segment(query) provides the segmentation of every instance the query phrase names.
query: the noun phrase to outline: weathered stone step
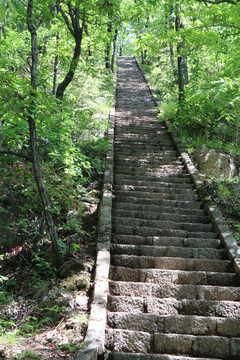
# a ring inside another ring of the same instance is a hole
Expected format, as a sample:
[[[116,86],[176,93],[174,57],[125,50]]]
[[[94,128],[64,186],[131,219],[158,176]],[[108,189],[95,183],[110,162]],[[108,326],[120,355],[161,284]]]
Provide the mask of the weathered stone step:
[[[129,219],[133,218],[137,219],[154,220],[170,220],[175,222],[186,223],[196,223],[209,224],[210,222],[210,217],[205,215],[206,216],[189,215],[175,214],[171,212],[171,208],[169,208],[169,212],[164,213],[164,212],[159,213],[153,212],[142,211],[126,210],[117,209],[113,211],[113,212],[114,217],[119,217],[121,218],[126,217]]]
[[[122,329],[147,332],[152,334],[155,333],[172,333],[181,334],[204,335],[209,335],[233,337],[240,337],[240,319],[210,316],[211,317],[192,315],[176,315],[172,316],[146,313],[136,313],[136,314],[121,312],[116,312],[114,313],[108,313],[107,322],[108,326],[115,329]]]
[[[167,183],[163,183],[161,187],[155,185],[155,183],[151,183],[153,184],[149,184],[149,186],[129,185],[125,184],[119,185],[114,185],[114,191],[120,191],[134,192],[151,193],[156,193],[161,192],[159,193],[178,194],[187,194],[194,195],[197,193],[196,192],[193,188],[189,186],[189,188],[179,186],[173,186],[169,187]]]
[[[240,338],[231,338],[220,336],[195,336],[191,335],[169,334],[155,334],[154,338],[154,348],[156,353],[180,354],[184,354],[192,356],[207,357],[212,357],[225,360],[231,360],[240,358]]]
[[[186,359],[186,355],[198,357],[202,357],[202,360],[206,360],[206,358],[214,358],[225,360],[233,359],[235,360],[239,359],[240,353],[240,338],[235,337],[231,338],[220,336],[199,335],[169,334],[157,333],[153,335],[143,331],[139,332],[131,330],[113,329],[107,329],[106,334],[106,345],[107,349],[116,352],[141,353],[145,355],[145,354],[149,353],[151,347],[150,343],[153,342],[154,351],[155,353],[170,354],[183,354]],[[148,359],[156,359],[151,357]]]
[[[123,155],[121,160],[119,160],[115,159],[114,164],[114,169],[118,170],[128,168],[133,172],[136,168],[140,167],[143,169],[149,169],[147,168],[156,169],[160,168],[163,166],[178,166],[182,165],[182,162],[180,161],[175,157],[166,157],[163,159],[156,160],[148,159],[144,160],[140,159],[138,161],[134,160],[133,161],[127,160],[124,159]]]
[[[183,191],[179,193],[175,192],[171,192],[171,190],[167,191],[160,191],[160,189],[159,188],[159,192],[154,192],[150,191],[146,192],[137,191],[131,190],[133,191],[117,191],[119,190],[114,191],[114,195],[122,199],[132,197],[130,198],[135,198],[158,199],[175,200],[179,200],[190,201],[197,200],[197,195],[193,192],[188,192],[184,195]]]
[[[138,269],[167,269],[171,270],[194,271],[203,271],[226,272],[231,269],[231,260],[226,260],[191,258],[186,257],[182,258],[177,256],[174,257],[173,251],[166,249],[166,256],[147,256],[129,255],[123,254],[119,255],[113,254],[111,257],[111,264],[117,266],[121,266]],[[184,254],[184,251],[180,252]],[[184,250],[182,247],[181,250]],[[157,252],[160,253],[160,251]]]
[[[188,248],[188,247],[195,248],[221,248],[222,246],[220,239],[201,239],[193,238],[159,237],[150,237],[122,235],[112,235],[112,243],[115,244],[131,244],[129,245],[136,244],[140,245],[163,246],[172,246]]]
[[[129,205],[131,206],[132,204],[137,205],[143,206],[150,205],[150,207],[156,206],[160,207],[164,206],[169,207],[193,209],[201,209],[201,203],[196,201],[195,202],[191,201],[177,200],[169,200],[165,199],[163,200],[159,199],[154,199],[138,198],[129,196],[129,197],[122,199],[118,198],[114,198],[114,201],[118,200],[117,201],[117,206],[118,208],[118,204],[125,204],[125,207],[130,208]]]
[[[114,172],[117,174],[140,175],[142,175],[151,174],[152,176],[156,176],[162,174],[162,175],[173,174],[180,174],[184,171],[184,166],[178,165],[160,165],[162,166],[152,167],[138,167],[134,168],[122,167],[121,166],[117,167],[114,166]]]
[[[190,300],[186,299],[182,300],[178,300],[174,298],[148,298],[144,296],[132,297],[108,295],[108,311],[113,312],[124,312],[133,314],[140,313],[144,313],[155,314],[164,316],[173,315],[194,315],[210,317],[219,317],[240,319],[240,302],[226,301],[198,300]]]
[[[239,281],[237,273],[195,271],[171,270],[157,269],[133,269],[128,267],[116,266],[115,267],[111,266],[110,279],[116,281],[122,281],[154,283],[163,285],[164,284],[183,284],[202,285],[225,286],[239,286]]]
[[[155,237],[176,237],[185,238],[185,237],[202,239],[207,238],[216,239],[217,237],[216,233],[212,232],[190,232],[186,230],[175,229],[165,228],[165,229],[146,227],[141,227],[135,228],[130,226],[128,227],[124,226],[119,226],[115,225],[113,228],[113,233],[112,235],[118,234],[123,235],[128,235],[132,236],[134,235],[138,236]]]
[[[193,248],[187,247],[189,248],[170,246],[157,246],[141,245],[137,244],[112,244],[111,251],[113,255],[133,255],[137,257],[168,257],[181,258],[186,259],[184,258],[203,259],[207,259],[222,260],[227,259],[227,250],[223,249],[205,248]]]
[[[163,354],[155,354],[151,353],[147,354],[133,353],[113,352],[112,351],[110,359],[108,360],[218,360],[220,359],[206,357],[202,358],[189,356],[182,356]]]
[[[200,299],[220,301],[224,300],[229,301],[240,301],[240,287],[223,286],[201,285],[191,285],[185,284],[181,285],[173,284],[162,284],[134,282],[110,281],[109,284],[109,291],[111,295],[120,296],[134,296],[136,297],[143,293],[145,297],[168,298],[168,297],[175,298],[178,300],[186,299],[193,300],[200,300]]]
[[[163,189],[167,188],[172,189],[190,189],[194,191],[192,183],[189,181],[185,181],[189,178],[186,178],[186,180],[178,182],[174,181],[169,181],[169,178],[157,180],[153,180],[149,179],[144,181],[138,180],[129,179],[125,179],[120,176],[116,175],[115,178],[114,186],[122,186],[120,187],[128,186],[137,187],[154,188],[158,187],[159,189]]]
[[[185,183],[190,184],[192,183],[191,179],[187,173],[169,174],[149,174],[145,173],[147,174],[141,174],[136,177],[132,175],[128,174],[114,174],[115,179],[117,180],[121,180],[123,179],[124,181],[129,180],[134,182],[135,181],[145,181],[153,183],[163,182],[170,183]]]
[[[157,213],[167,213],[175,215],[175,214],[184,215],[204,216],[204,212],[205,211],[200,208],[200,203],[199,203],[197,208],[194,208],[190,207],[191,202],[188,202],[189,206],[184,207],[180,207],[174,206],[175,205],[171,202],[167,202],[167,204],[163,205],[159,204],[159,205],[144,204],[124,203],[126,202],[118,203],[115,198],[113,201],[113,207],[114,211],[119,210],[124,210],[141,212],[150,213],[154,212]]]
[[[105,346],[107,350],[121,352],[140,353],[144,353],[144,354],[149,352],[150,348],[151,335],[149,333],[141,331],[136,332],[136,331],[123,330],[107,329],[106,332],[105,342]]]
[[[197,223],[193,224],[189,223],[178,223],[173,221],[149,220],[131,218],[131,219],[116,217],[113,222],[113,232],[121,234],[138,235],[155,236],[159,236],[158,231],[164,229],[170,229],[190,232],[197,232],[210,233],[212,230],[212,224],[205,224]]]

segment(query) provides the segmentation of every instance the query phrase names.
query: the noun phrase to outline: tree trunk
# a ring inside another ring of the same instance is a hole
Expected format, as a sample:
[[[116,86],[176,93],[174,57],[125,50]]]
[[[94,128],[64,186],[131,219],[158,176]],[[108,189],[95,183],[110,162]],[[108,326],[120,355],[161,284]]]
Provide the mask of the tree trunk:
[[[56,98],[62,100],[64,93],[67,87],[72,81],[79,62],[79,58],[81,53],[81,51],[82,31],[82,29],[78,35],[75,39],[75,46],[73,58],[72,58],[69,70],[66,75],[64,79],[57,87],[56,94]]]
[[[58,51],[55,56],[54,63],[54,69],[53,86],[53,94],[56,96],[57,87],[59,71],[59,56]],[[58,32],[56,36],[56,46],[58,50],[58,44],[60,37],[60,33]]]
[[[169,41],[169,46],[170,62],[171,66],[174,79],[175,78],[177,78],[178,74],[177,67],[176,69],[176,64],[174,60],[174,57],[173,46],[171,41]]]
[[[184,98],[184,85],[183,66],[183,57],[181,53],[182,47],[183,47],[183,43],[184,42],[180,41],[177,46],[178,57],[177,61],[178,67],[178,79],[179,97],[179,102],[183,102],[182,101]],[[180,6],[178,9],[178,13],[176,16],[175,23],[175,27],[177,33],[182,27],[182,19],[180,14],[181,8]]]
[[[116,52],[116,44],[118,32],[118,29],[115,29],[115,33],[113,41],[113,50],[112,55],[111,66],[111,70],[113,73],[114,69],[115,56]]]
[[[59,246],[58,245],[58,237],[51,213],[51,204],[47,194],[45,186],[43,181],[39,159],[37,144],[37,140],[36,125],[34,117],[36,110],[36,92],[31,93],[32,100],[28,117],[30,139],[30,143],[33,166],[33,171],[39,194],[42,204],[44,213],[49,231],[52,243],[60,266],[62,263],[62,258]],[[27,24],[29,31],[31,35],[31,54],[32,58],[31,71],[31,86],[34,91],[38,90],[37,89],[37,70],[38,60],[37,37],[37,30],[36,25],[33,24],[32,19],[33,0],[28,0],[27,15]]]
[[[64,19],[69,30],[73,36],[75,41],[75,47],[74,52],[69,69],[64,79],[57,87],[56,94],[56,98],[62,100],[65,91],[67,87],[72,81],[78,65],[81,52],[81,47],[83,34],[83,30],[85,21],[85,10],[83,14],[82,27],[80,27],[80,20],[79,7],[73,8],[69,1],[68,3],[69,11],[73,28],[72,28],[67,16],[63,10],[58,2],[57,4],[58,8]]]
[[[111,44],[111,39],[112,27],[112,23],[110,22],[108,22],[107,31],[108,35],[106,47],[105,54],[105,67],[106,69],[110,69],[111,67],[110,60]]]

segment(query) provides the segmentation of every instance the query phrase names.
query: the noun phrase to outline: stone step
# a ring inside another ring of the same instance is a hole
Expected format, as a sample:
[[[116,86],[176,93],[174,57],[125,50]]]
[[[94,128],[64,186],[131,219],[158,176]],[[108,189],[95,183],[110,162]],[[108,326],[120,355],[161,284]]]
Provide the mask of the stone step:
[[[186,230],[174,229],[169,229],[167,228],[163,229],[147,227],[140,227],[136,228],[129,226],[130,227],[122,226],[116,226],[116,224],[113,228],[113,232],[112,235],[117,235],[115,234],[122,235],[136,236],[157,237],[176,237],[185,238],[185,237],[202,239],[207,238],[216,239],[217,237],[216,233],[212,232],[190,232]]]
[[[157,333],[174,333],[181,334],[204,335],[209,335],[233,337],[240,337],[240,319],[210,316],[210,317],[193,315],[164,315],[145,313],[136,313],[136,314],[121,312],[116,312],[114,313],[108,313],[107,320],[107,325],[112,328],[147,332],[152,334]]]
[[[230,270],[232,265],[230,260],[223,260],[200,258],[187,258],[178,257],[176,252],[176,257],[173,257],[173,252],[166,250],[166,256],[149,256],[127,255],[117,255],[113,254],[111,257],[111,264],[115,266],[121,266],[138,269],[167,269],[171,270],[194,271],[207,271],[222,272],[226,272]]]
[[[158,183],[160,182],[164,182],[169,184],[173,184],[177,183],[179,184],[183,184],[187,183],[188,184],[192,184],[192,180],[191,179],[187,173],[182,173],[178,174],[159,174],[155,176],[156,175],[150,174],[139,174],[137,178],[136,179],[133,175],[127,174],[114,174],[114,178],[118,181],[121,180],[127,181],[129,180],[134,182],[137,181],[145,181],[149,182],[150,181],[153,185]]]
[[[159,174],[180,173],[185,169],[184,165],[176,164],[170,164],[162,165],[162,164],[151,166],[151,164],[146,165],[148,166],[139,166],[133,167],[121,165],[114,165],[114,171],[118,174],[129,174],[127,175],[135,174],[139,174],[139,175],[147,173],[154,174],[154,173]]]
[[[193,258],[194,259],[199,259],[224,260],[228,258],[227,250],[223,249],[205,248],[187,248],[171,246],[159,246],[141,245],[137,244],[111,244],[111,252],[114,256],[117,255],[123,256],[124,255],[136,256],[140,260],[144,257],[148,257],[154,260],[155,257],[173,257],[172,261],[174,262],[176,259],[174,258],[181,258],[185,263],[185,259]]]
[[[240,353],[240,338],[235,337],[231,338],[221,336],[207,335],[199,335],[169,334],[157,333],[151,336],[149,333],[141,331],[141,332],[129,330],[115,329],[106,329],[106,348],[111,351],[116,352],[140,353],[145,354],[149,353],[151,347],[153,347],[155,353],[170,354],[182,354],[186,358],[187,355],[192,356],[199,357],[203,360],[207,358],[228,360],[231,359],[239,359]],[[154,346],[150,346],[152,342]],[[142,359],[146,359],[144,356]]]
[[[157,269],[141,269],[137,268],[135,269],[127,267],[119,266],[111,266],[110,271],[110,279],[116,281],[144,282],[149,283],[162,284],[179,284],[202,285],[225,286],[239,286],[239,282],[238,275],[235,273],[218,272],[214,271],[210,272],[204,271],[187,271],[179,270]]]
[[[137,353],[143,353],[145,354],[149,352],[150,348],[151,335],[149,333],[141,331],[135,331],[111,329],[106,329],[105,344],[106,349],[110,351]]]
[[[229,301],[240,301],[240,287],[223,286],[201,285],[193,285],[185,284],[181,285],[173,284],[162,284],[134,282],[110,281],[109,284],[109,291],[111,295],[120,296],[132,296],[136,297],[143,293],[145,297],[168,298],[175,298],[178,300],[186,299],[193,300],[211,300],[220,301],[224,300]]]
[[[155,314],[164,316],[175,315],[173,316],[182,315],[195,315],[209,317],[219,317],[240,319],[240,302],[228,301],[197,300],[187,300],[189,299],[178,300],[174,298],[151,298],[143,296],[134,297],[124,296],[117,296],[109,295],[108,300],[108,312],[124,312],[133,314],[144,313]],[[165,332],[171,332],[166,329]]]
[[[173,191],[169,189],[162,189],[157,192],[152,191],[152,189],[148,189],[150,190],[146,192],[137,191],[133,190],[114,190],[114,195],[123,199],[131,197],[135,198],[158,199],[175,200],[192,201],[197,200],[197,194],[192,191],[186,191],[184,195],[184,191],[179,191],[179,194],[177,191]]]
[[[108,359],[111,360],[218,360],[220,359],[206,357],[202,358],[189,356],[182,356],[163,354],[155,354],[151,353],[147,354],[133,353],[113,352],[111,354],[111,358]]]
[[[171,221],[151,220],[136,219],[132,218],[131,219],[123,218],[117,217],[119,218],[114,218],[113,224],[112,229],[113,227],[113,232],[120,234],[139,235],[144,236],[142,235],[151,236],[158,236],[160,235],[159,231],[166,229],[173,229],[174,231],[179,230],[180,232],[184,231],[190,234],[189,237],[191,237],[191,232],[195,233],[198,232],[207,233],[211,233],[212,229],[212,224],[204,224],[198,223],[194,224],[188,223],[179,223]],[[213,234],[214,238],[216,235],[214,232]],[[131,225],[128,226],[129,222]]]
[[[235,337],[231,338],[220,336],[201,336],[174,334],[164,334],[160,333],[154,335],[154,349],[156,353],[181,354],[193,356],[206,357],[212,357],[227,360],[240,359],[240,338]]]
[[[122,199],[118,197],[119,198],[114,198],[115,203],[117,200],[117,206],[119,206],[119,204],[124,204],[124,206],[128,208],[129,203],[130,204],[139,205],[141,206],[150,205],[151,207],[156,206],[162,207],[162,206],[178,208],[197,209],[201,209],[201,205],[200,201],[194,201],[196,202],[191,201],[179,200],[156,199],[138,198],[129,196],[129,197]]]
[[[123,203],[125,202],[120,203],[114,199],[113,200],[113,207],[114,211],[121,210],[135,211],[149,213],[166,213],[173,214],[186,215],[203,216],[205,211],[201,209],[201,205],[199,202],[197,208],[193,208],[189,206],[192,205],[192,202],[187,202],[188,207],[187,205],[186,207],[184,202],[180,203],[180,202],[177,203],[183,206],[184,204],[184,207],[179,207],[171,201],[160,202],[164,205],[139,204],[129,203]]]
[[[159,221],[165,221],[170,220],[174,222],[187,223],[196,223],[209,224],[210,222],[210,217],[205,215],[206,216],[188,215],[184,215],[176,213],[176,214],[172,213],[171,208],[169,208],[169,212],[163,213],[165,212],[152,212],[142,211],[126,210],[117,209],[113,210],[113,216],[117,218],[122,218],[126,217],[129,219],[141,219]]]
[[[135,160],[138,164],[140,160],[144,162],[149,161],[156,161],[163,160],[166,158],[174,158],[177,160],[182,161],[182,159],[178,154],[176,150],[171,150],[158,154],[154,153],[152,154],[150,153],[143,156],[137,153],[135,154],[130,154],[123,149],[118,149],[118,151],[115,151],[114,160],[115,161],[135,162]]]
[[[121,154],[117,153],[119,155],[114,157],[114,167],[117,168],[126,167],[130,169],[138,167],[145,168],[147,167],[152,168],[157,168],[164,165],[171,165],[177,166],[182,165],[182,161],[181,161],[175,156],[163,156],[165,157],[160,156],[156,159],[148,158],[149,157],[140,158],[132,160],[126,159],[126,157]]]
[[[222,246],[220,239],[201,239],[193,238],[159,237],[146,237],[140,236],[118,235],[112,235],[112,244],[130,244],[128,245],[136,244],[140,245],[161,246],[171,246],[189,248],[187,247],[194,248],[221,248]]]
[[[151,188],[165,189],[166,188],[175,190],[182,189],[189,189],[194,191],[193,186],[191,182],[170,182],[168,178],[164,179],[162,180],[164,181],[159,181],[155,180],[155,181],[150,180],[144,181],[124,179],[120,177],[119,179],[119,175],[115,176],[115,182],[114,187],[120,186],[118,188],[126,186],[139,187],[144,187],[148,189]]]
[[[114,191],[117,193],[125,192],[129,194],[136,193],[141,193],[145,194],[148,193],[157,195],[155,194],[159,193],[174,194],[180,195],[178,194],[187,194],[192,195],[195,199],[196,191],[191,187],[188,188],[179,186],[175,187],[166,186],[169,184],[165,184],[165,186],[157,186],[153,183],[154,184],[148,184],[148,186],[144,186],[124,185],[114,185]]]

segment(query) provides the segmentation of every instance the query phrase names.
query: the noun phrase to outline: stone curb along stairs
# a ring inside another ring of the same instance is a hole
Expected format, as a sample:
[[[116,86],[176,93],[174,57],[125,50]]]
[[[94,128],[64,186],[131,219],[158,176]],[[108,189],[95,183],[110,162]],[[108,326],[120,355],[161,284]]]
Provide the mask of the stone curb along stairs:
[[[107,320],[107,308],[109,288],[108,282],[111,259],[110,258],[110,248],[112,228],[112,214],[113,180],[114,148],[114,131],[115,111],[112,109],[109,120],[109,149],[107,155],[108,166],[104,176],[103,193],[100,209],[98,232],[98,238],[96,268],[94,291],[88,328],[83,347],[76,356],[75,360],[95,360],[105,352],[105,332]],[[235,271],[240,276],[240,250],[219,209],[209,199],[203,182],[198,172],[194,166],[189,156],[185,151],[179,140],[175,135],[171,134],[172,139],[185,165],[188,172],[191,176],[198,194],[201,199],[215,229],[226,248],[230,259],[233,260]],[[135,358],[133,354],[128,354],[124,358],[119,352],[119,358],[117,354],[113,359],[140,360],[153,360],[161,359],[157,355],[149,354],[142,354]],[[154,99],[154,92],[144,74],[136,59],[138,68],[141,72]],[[163,359],[182,360],[184,357],[167,357]],[[168,130],[170,124],[166,121],[165,125]],[[164,341],[158,333],[159,341]],[[156,107],[160,105],[155,100]],[[150,261],[149,255],[146,261]],[[115,89],[115,97],[116,95],[116,87]]]

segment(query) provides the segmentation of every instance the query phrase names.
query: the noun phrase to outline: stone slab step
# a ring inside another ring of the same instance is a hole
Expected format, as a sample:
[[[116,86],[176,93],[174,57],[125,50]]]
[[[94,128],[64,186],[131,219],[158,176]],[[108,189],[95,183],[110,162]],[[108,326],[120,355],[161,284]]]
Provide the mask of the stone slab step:
[[[126,174],[131,176],[132,175],[143,175],[150,174],[151,176],[164,174],[162,175],[175,174],[181,174],[184,170],[184,166],[178,165],[158,165],[160,166],[152,167],[139,167],[131,168],[120,166],[114,166],[114,172],[117,174]]]
[[[220,301],[224,300],[229,301],[240,301],[240,287],[222,286],[200,285],[191,285],[185,284],[181,285],[173,284],[161,284],[149,283],[131,282],[113,281],[109,281],[109,291],[111,295],[122,296],[139,296],[139,294],[144,294],[145,297],[149,297],[164,298],[173,297],[178,300],[187,299],[194,300],[198,300],[202,299]]]
[[[236,359],[236,360],[240,358],[240,338],[231,338],[219,336],[195,336],[191,335],[169,334],[155,334],[154,339],[154,344],[155,352],[159,353],[180,354],[184,354],[192,356],[207,357],[213,357],[226,360],[232,359]]]
[[[147,205],[163,207],[163,206],[168,207],[178,208],[193,209],[201,209],[201,203],[197,201],[192,202],[194,201],[175,200],[151,199],[142,198],[130,197],[129,195],[129,197],[122,199],[118,197],[118,199],[114,198],[114,202],[118,201],[117,202],[117,207],[119,203],[120,204],[124,204],[126,209],[126,204],[134,204],[139,205],[143,207]]]
[[[176,189],[176,187],[161,186],[155,186],[155,184],[149,185],[148,183],[148,186],[144,186],[124,185],[115,185],[113,190],[117,193],[126,192],[130,193],[134,193],[141,192],[145,194],[148,193],[154,193],[156,196],[156,193],[180,194],[182,194],[180,193],[194,195],[197,193],[191,188],[187,189],[186,187],[181,188],[179,185]]]
[[[216,239],[217,235],[213,232],[190,232],[186,230],[173,229],[162,229],[147,227],[141,228],[140,226],[139,228],[127,227],[126,228],[119,226],[120,227],[115,226],[114,228],[113,226],[113,231],[112,235],[118,234],[123,235],[137,236],[156,237],[176,237],[183,238],[187,237],[194,238],[202,239],[200,238],[207,239]]]
[[[110,279],[116,281],[144,282],[149,283],[162,284],[160,285],[169,284],[183,284],[202,285],[225,286],[239,286],[239,282],[238,275],[235,273],[218,272],[194,271],[172,270],[160,269],[135,269],[127,267],[119,266],[111,266],[110,273]]]
[[[196,226],[187,223],[184,228],[183,224],[179,224],[182,226],[177,226],[177,222],[175,227],[168,227],[167,224],[172,222],[166,222],[158,225],[158,227],[154,228],[150,226],[128,226],[123,222],[120,224],[113,224],[113,233],[120,234],[130,235],[149,236],[170,236],[187,237],[212,238],[216,238],[216,234],[207,230],[209,229],[204,227],[197,224]]]
[[[128,174],[114,174],[115,181],[119,180],[135,182],[150,182],[154,185],[155,184],[164,182],[170,185],[179,184],[177,185],[186,184],[192,184],[192,181],[188,174],[184,173],[180,173],[180,174],[171,175],[167,174],[161,174],[157,177],[144,175],[140,175],[135,179],[132,175]]]
[[[136,168],[141,167],[141,169],[151,168],[152,169],[158,169],[159,167],[166,166],[181,166],[183,161],[179,161],[176,157],[172,157],[166,156],[165,158],[159,157],[160,158],[156,160],[148,159],[148,158],[136,160],[127,160],[123,154],[121,154],[121,157],[116,159],[115,157],[114,162],[114,169],[119,170],[128,168],[130,169],[128,170],[135,171]]]
[[[112,254],[111,259],[111,264],[115,266],[120,266],[132,268],[137,269],[148,269],[146,268],[155,269],[182,270],[183,271],[203,271],[226,272],[231,270],[232,264],[230,260],[221,260],[211,259],[201,258],[203,259],[195,258],[186,258],[176,257],[171,257],[165,256],[167,257],[128,255],[123,254],[119,255]]]
[[[204,232],[204,233],[213,231],[213,227],[212,224],[206,223],[179,222],[174,222],[176,221],[171,220],[170,215],[168,220],[155,220],[136,218],[118,217],[114,217],[113,222],[113,228],[119,229],[119,227],[124,226],[128,227],[131,234],[133,230],[129,229],[133,227],[136,228],[147,228],[149,227],[153,229],[168,229],[185,230],[189,232]],[[127,207],[126,209],[126,215],[128,212]]]
[[[148,213],[160,213],[158,214],[164,213],[184,215],[188,215],[203,216],[205,211],[201,209],[201,204],[199,203],[195,204],[195,209],[189,206],[193,204],[191,202],[187,202],[186,206],[185,203],[186,202],[178,203],[178,207],[177,203],[169,202],[161,202],[161,204],[157,203],[156,205],[148,204],[121,203],[117,201],[114,201],[117,199],[113,199],[113,210],[122,210],[126,211],[127,208],[130,211],[138,211]]]
[[[157,199],[176,200],[193,201],[197,199],[196,193],[192,192],[187,192],[186,190],[186,193],[180,191],[179,193],[169,190],[165,190],[156,192],[153,191],[152,192],[150,188],[149,191],[145,192],[130,190],[123,191],[115,190],[114,191],[114,195],[122,200],[127,202],[126,198],[128,199],[129,197],[134,198],[139,198],[144,199],[142,198],[151,199]]]
[[[136,331],[123,330],[107,329],[105,339],[105,346],[108,350],[112,351],[123,352],[135,352],[148,353],[150,349],[150,344],[151,336],[149,333],[141,331],[136,332]]]
[[[107,325],[112,328],[147,332],[152,333],[174,333],[179,334],[202,335],[209,335],[233,337],[240,337],[240,319],[229,318],[210,316],[210,317],[193,315],[163,315],[144,313],[136,313],[136,314],[121,312],[115,313],[108,313],[107,320]]]
[[[204,335],[206,336],[197,335],[199,336],[176,334],[165,334],[159,333],[151,336],[149,333],[118,329],[106,329],[106,349],[116,352],[140,353],[145,354],[149,353],[151,339],[153,339],[155,353],[170,354],[176,354],[179,356],[181,353],[186,358],[187,355],[206,359],[221,359],[225,360],[234,359],[239,359],[240,353],[240,338],[235,337],[231,338],[220,336],[212,336]]]
[[[108,300],[108,311],[113,312],[122,312],[134,314],[137,313],[144,313],[155,314],[164,316],[175,315],[173,316],[182,315],[193,315],[209,317],[219,317],[240,319],[240,302],[224,301],[198,300],[187,300],[189,299],[178,300],[174,298],[151,298],[142,296],[136,297],[117,296],[109,295]]]
[[[224,260],[228,258],[227,252],[225,249],[203,248],[187,248],[171,246],[158,246],[127,244],[112,244],[111,249],[111,253],[114,255],[127,255],[130,257],[134,256],[140,259],[143,257],[155,258],[158,257],[166,257],[173,258],[172,260],[173,262],[178,261],[174,258],[180,258],[184,261],[186,259],[200,259],[204,260],[208,259],[215,260]],[[161,258],[160,262],[163,260]]]
[[[126,217],[130,219],[134,218],[135,219],[156,220],[166,220],[164,221],[170,220],[174,222],[187,223],[196,223],[209,224],[211,220],[209,216],[198,216],[190,214],[191,215],[184,215],[177,213],[176,214],[172,213],[171,208],[169,208],[169,212],[163,213],[165,212],[157,212],[159,213],[153,212],[140,211],[128,210],[123,210],[119,209],[113,210],[113,216],[116,217],[122,218]]]
[[[122,186],[144,187],[148,189],[151,188],[163,189],[167,188],[172,189],[177,191],[179,189],[189,189],[193,190],[193,186],[191,182],[169,182],[168,179],[163,179],[163,181],[154,181],[150,180],[146,181],[125,179],[121,178],[119,180],[119,176],[115,176],[115,183],[114,187],[115,189],[117,185],[118,186],[124,187]]]
[[[129,353],[117,352],[113,352],[110,357],[109,360],[219,360],[219,357],[218,359],[214,358],[204,357],[199,358],[199,357],[186,356],[182,356],[163,354],[156,354],[150,353],[152,354]]]
[[[140,245],[161,246],[171,246],[189,248],[187,247],[194,248],[221,248],[222,246],[220,239],[203,239],[191,238],[159,237],[147,237],[141,236],[117,235],[113,235],[111,243],[116,244],[130,244],[128,245],[136,244]]]

